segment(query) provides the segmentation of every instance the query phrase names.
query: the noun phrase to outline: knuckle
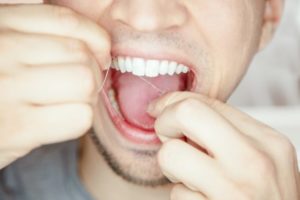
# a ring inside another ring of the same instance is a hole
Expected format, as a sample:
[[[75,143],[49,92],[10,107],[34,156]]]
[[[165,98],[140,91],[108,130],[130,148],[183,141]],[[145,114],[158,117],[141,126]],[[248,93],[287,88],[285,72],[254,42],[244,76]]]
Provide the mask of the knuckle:
[[[206,100],[208,101],[206,102],[208,106],[210,106],[212,108],[218,108],[218,110],[223,111],[225,111],[227,108],[223,102],[222,104],[219,100],[215,99],[208,99],[210,100]]]
[[[1,30],[0,33],[0,49],[1,55],[6,52],[13,47],[16,42],[17,36],[16,38],[16,33],[11,32],[13,31],[5,30]]]
[[[67,45],[68,50],[75,51],[85,51],[86,49],[86,45],[82,41],[74,39],[68,39],[66,43]]]
[[[272,145],[276,148],[280,148],[280,150],[285,156],[290,157],[291,155],[293,158],[296,153],[296,150],[293,144],[292,143],[286,136],[282,135],[276,135],[274,139],[274,143],[276,143]]]
[[[82,119],[78,120],[81,124],[80,125],[78,129],[80,129],[71,137],[74,137],[70,139],[75,139],[82,135],[82,133],[86,132],[92,125],[93,117],[93,112],[91,106],[87,104],[83,104],[78,108],[77,113],[81,115],[80,118]]]
[[[96,88],[95,82],[94,75],[90,66],[82,65],[78,67],[78,73],[80,77],[79,78],[81,81],[80,86],[85,92],[86,95],[91,96],[95,90]]]
[[[93,58],[92,57],[89,53],[87,49],[81,49],[83,50],[79,50],[78,53],[77,51],[78,57],[79,62],[85,65],[86,66],[92,66],[94,62]]]
[[[10,133],[9,135],[2,137],[2,142],[1,149],[3,149],[7,148],[15,150],[19,150],[26,153],[28,151],[39,146],[39,144],[36,139],[32,137],[33,133],[32,135],[31,128],[32,124],[30,120],[27,115],[23,116],[26,114],[23,113],[28,113],[28,110],[23,108],[18,107],[19,111],[14,110],[11,106],[9,110],[10,111],[4,111],[5,114],[0,115],[1,122],[0,125],[0,132],[2,133],[6,133],[6,132]]]
[[[91,58],[90,53],[87,46],[83,41],[70,39],[71,40],[67,40],[66,45],[66,50],[78,54],[79,60],[80,61],[84,62],[82,63],[86,63],[90,62]]]
[[[179,121],[186,119],[188,119],[187,117],[192,113],[195,106],[199,105],[199,101],[198,101],[195,99],[190,98],[182,101],[177,104],[174,109],[175,114],[175,118]]]
[[[272,161],[271,160],[268,156],[262,153],[256,153],[256,155],[254,159],[253,160],[253,164],[254,170],[253,168],[254,177],[258,178],[265,177],[270,177],[274,175],[275,173],[275,168]],[[256,173],[256,177],[255,175]]]
[[[1,105],[0,110],[1,111],[0,118],[0,129],[2,133],[6,132],[11,134],[8,136],[12,137],[18,134],[22,129],[24,125],[24,120],[22,120],[21,113],[13,109],[12,108],[10,105]],[[13,126],[11,126],[12,123],[16,124]]]
[[[52,7],[54,15],[58,20],[61,24],[63,28],[67,31],[72,31],[79,27],[80,23],[80,20],[78,15],[72,10],[68,8],[64,7],[60,7],[54,6],[56,7]]]

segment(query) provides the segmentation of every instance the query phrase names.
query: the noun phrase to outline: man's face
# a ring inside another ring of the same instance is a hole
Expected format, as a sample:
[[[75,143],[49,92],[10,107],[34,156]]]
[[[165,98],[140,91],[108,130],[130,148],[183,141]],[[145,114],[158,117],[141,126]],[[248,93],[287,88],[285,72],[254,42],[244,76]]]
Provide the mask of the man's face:
[[[154,133],[153,127],[154,119],[149,116],[146,111],[149,102],[167,92],[181,90],[188,90],[225,101],[235,88],[245,72],[251,59],[258,49],[265,6],[265,0],[232,0],[212,1],[190,0],[94,0],[52,0],[50,3],[69,7],[90,18],[106,29],[111,36],[112,42],[112,49],[111,53],[115,61],[112,67],[123,67],[135,73],[111,69],[103,92],[100,96],[95,118],[94,129],[100,140],[104,151],[104,156],[113,170],[124,178],[137,184],[152,185],[163,184],[165,180],[157,165],[155,154],[159,148],[160,144]],[[145,72],[149,76],[154,76],[154,78],[138,75]],[[140,68],[136,72],[133,68]],[[161,75],[167,73],[173,75]],[[175,69],[174,75],[171,70]],[[180,69],[178,64],[182,64]]]

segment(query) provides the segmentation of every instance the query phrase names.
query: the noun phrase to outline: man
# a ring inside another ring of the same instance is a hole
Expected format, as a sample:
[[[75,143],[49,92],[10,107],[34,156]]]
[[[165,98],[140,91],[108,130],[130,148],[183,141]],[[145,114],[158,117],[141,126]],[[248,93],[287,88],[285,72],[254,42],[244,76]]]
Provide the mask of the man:
[[[267,43],[279,21],[282,8],[282,0],[228,0],[224,1],[168,0],[121,0],[117,1],[75,0],[53,0],[45,3],[52,5],[28,5],[0,6],[1,75],[0,122],[2,182],[2,199],[42,200],[47,199],[106,199],[110,200],[123,199],[221,200],[298,200],[300,196],[300,180],[294,148],[288,140],[279,133],[225,103],[243,76],[252,57]],[[82,136],[79,142],[64,142]]]

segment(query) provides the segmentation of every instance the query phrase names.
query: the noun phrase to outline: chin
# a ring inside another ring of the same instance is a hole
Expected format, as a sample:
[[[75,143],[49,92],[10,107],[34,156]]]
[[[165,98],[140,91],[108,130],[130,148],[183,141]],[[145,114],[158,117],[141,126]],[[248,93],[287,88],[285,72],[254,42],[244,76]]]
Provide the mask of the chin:
[[[149,103],[166,93],[176,91],[192,91],[194,83],[194,75],[193,70],[186,65],[179,62],[153,59],[149,62],[141,58],[133,58],[122,56],[115,56],[110,70],[103,73],[108,76],[104,88],[99,95],[99,102],[96,111],[96,115],[94,124],[95,138],[99,144],[99,149],[107,163],[115,173],[131,183],[147,186],[158,186],[170,183],[163,175],[158,165],[157,157],[157,153],[162,145],[155,133],[154,126],[155,119],[148,115],[147,110]]]
[[[104,100],[100,100],[96,110],[94,126],[94,136],[96,137],[94,143],[109,167],[113,170],[113,172],[122,178],[126,181],[136,185],[151,187],[155,187],[165,185],[170,183],[162,173],[158,165],[157,158],[157,153],[162,143],[148,144],[137,144],[134,142],[130,141],[122,135],[112,121],[104,105]]]

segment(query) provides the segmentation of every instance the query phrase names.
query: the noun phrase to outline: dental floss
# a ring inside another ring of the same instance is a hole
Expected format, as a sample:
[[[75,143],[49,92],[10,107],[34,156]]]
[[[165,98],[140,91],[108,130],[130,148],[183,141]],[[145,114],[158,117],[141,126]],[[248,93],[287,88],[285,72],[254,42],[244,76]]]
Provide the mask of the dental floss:
[[[103,89],[108,78],[108,75],[111,68],[111,65],[110,65],[106,73],[103,81],[101,86],[98,90],[98,93],[100,93]]]
[[[155,85],[150,82],[144,78],[139,76],[138,77],[149,85],[154,89],[157,90],[160,94],[164,94],[167,92],[163,90],[162,90]]]
[[[149,85],[151,86],[151,88],[157,91],[161,94],[164,94],[168,92],[164,90],[162,90],[155,85],[145,79],[145,78],[138,76],[138,78],[139,78]],[[106,73],[103,81],[101,86],[98,90],[98,93],[100,93],[103,89],[108,78],[109,73],[111,68],[111,65],[110,65]]]

